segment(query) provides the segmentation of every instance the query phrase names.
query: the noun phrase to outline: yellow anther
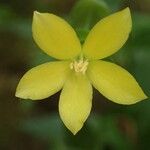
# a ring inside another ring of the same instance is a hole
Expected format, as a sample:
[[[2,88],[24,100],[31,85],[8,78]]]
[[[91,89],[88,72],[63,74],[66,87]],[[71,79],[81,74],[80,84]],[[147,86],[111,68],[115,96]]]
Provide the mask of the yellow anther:
[[[70,64],[70,68],[75,70],[75,72],[79,73],[80,72],[84,74],[85,74],[86,71],[88,66],[88,62],[86,59],[85,61],[82,59],[78,61],[74,61]]]

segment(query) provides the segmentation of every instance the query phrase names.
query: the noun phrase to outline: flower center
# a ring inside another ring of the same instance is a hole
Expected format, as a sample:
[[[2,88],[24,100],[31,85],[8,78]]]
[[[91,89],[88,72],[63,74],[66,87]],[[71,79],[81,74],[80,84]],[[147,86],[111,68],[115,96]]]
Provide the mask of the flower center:
[[[86,71],[89,63],[88,60],[83,60],[83,58],[81,59],[77,61],[78,60],[73,61],[70,65],[71,70],[73,70],[74,68],[75,72],[80,73],[86,74],[85,73]]]

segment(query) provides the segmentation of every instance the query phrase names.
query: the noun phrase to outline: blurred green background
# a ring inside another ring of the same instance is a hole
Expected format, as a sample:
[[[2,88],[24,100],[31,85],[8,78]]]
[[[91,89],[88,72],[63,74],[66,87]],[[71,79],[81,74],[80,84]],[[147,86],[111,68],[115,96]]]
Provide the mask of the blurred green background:
[[[128,6],[131,8],[133,23],[133,29],[129,39],[125,46],[118,52],[114,55],[108,58],[110,60],[122,66],[132,73],[139,82],[145,92],[149,97],[150,93],[150,9],[150,0],[84,0],[21,0],[0,0],[0,78],[0,150],[84,150],[135,150],[133,149],[146,150],[150,148],[150,103],[149,99],[133,105],[127,106],[120,105],[113,103],[105,98],[96,91],[94,91],[93,106],[91,114],[81,131],[74,137],[65,127],[59,118],[58,107],[59,93],[56,94],[44,100],[38,101],[20,100],[14,96],[16,87],[19,80],[25,72],[31,68],[44,62],[53,60],[45,54],[37,47],[32,38],[31,28],[33,11],[36,10],[40,12],[50,12],[65,18],[75,29],[82,43],[90,29],[97,21],[113,12],[117,11]]]

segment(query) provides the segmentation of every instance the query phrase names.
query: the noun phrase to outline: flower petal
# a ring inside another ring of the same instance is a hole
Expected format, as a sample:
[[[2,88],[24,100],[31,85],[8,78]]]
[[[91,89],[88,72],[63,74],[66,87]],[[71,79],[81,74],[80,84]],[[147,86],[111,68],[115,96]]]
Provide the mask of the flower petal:
[[[33,68],[26,73],[22,78],[19,83],[16,92],[16,97],[19,97],[24,99],[28,99],[37,100],[46,98],[54,94],[59,91],[62,87],[70,70],[69,68],[69,64],[70,62],[63,61],[60,61],[56,62],[52,62],[43,64]]]
[[[88,75],[92,82],[92,83],[97,90],[106,97],[114,102],[121,104],[133,104],[137,102],[147,98],[147,97],[144,93],[141,88],[138,84],[134,78],[131,74],[121,67],[115,64],[109,62],[101,61],[94,61],[90,63],[87,71]]]
[[[81,46],[78,38],[75,32],[71,26],[64,20],[59,17],[52,14],[46,13],[42,13],[34,12],[32,29],[33,33],[33,37],[39,47],[43,50],[49,55],[58,59],[70,59],[75,57],[79,54],[81,50]]]
[[[90,32],[83,46],[83,52],[85,56],[86,57],[90,59],[101,59],[111,55],[120,49],[124,44],[128,38],[132,26],[132,22],[129,8],[126,8],[126,9],[111,15],[105,18],[98,22]]]
[[[59,106],[59,112],[62,120],[68,129],[74,134],[75,134],[81,129],[83,125],[90,113],[92,105],[92,87],[86,76],[81,74],[72,74],[65,84],[60,97]]]

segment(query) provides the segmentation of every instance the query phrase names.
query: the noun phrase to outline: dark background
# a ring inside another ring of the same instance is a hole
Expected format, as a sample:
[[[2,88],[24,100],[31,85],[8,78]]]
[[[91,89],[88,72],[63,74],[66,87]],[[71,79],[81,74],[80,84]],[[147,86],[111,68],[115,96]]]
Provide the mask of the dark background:
[[[65,18],[76,30],[82,43],[93,25],[100,19],[112,13],[128,6],[131,8],[133,23],[133,28],[129,39],[124,47],[114,55],[109,58],[108,59],[124,67],[134,75],[147,95],[150,96],[150,9],[150,0],[105,0],[106,5],[103,5],[101,0],[24,0],[0,0],[0,85],[0,150],[84,150],[132,150],[136,149],[143,150],[149,149],[150,145],[150,103],[149,99],[143,101],[133,105],[127,106],[120,105],[110,102],[95,90],[93,100],[93,106],[91,114],[81,131],[74,137],[66,128],[61,121],[58,112],[58,107],[59,93],[44,100],[37,101],[21,100],[15,97],[15,90],[19,80],[25,72],[31,68],[44,62],[53,60],[45,54],[37,47],[32,38],[31,28],[33,11],[36,10],[40,12],[50,12]]]

